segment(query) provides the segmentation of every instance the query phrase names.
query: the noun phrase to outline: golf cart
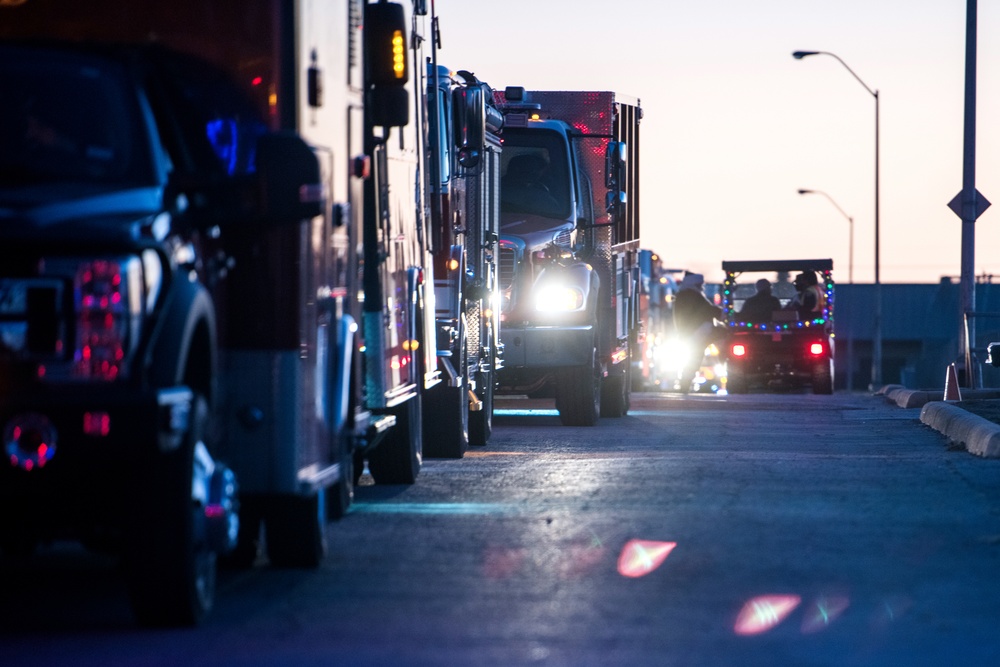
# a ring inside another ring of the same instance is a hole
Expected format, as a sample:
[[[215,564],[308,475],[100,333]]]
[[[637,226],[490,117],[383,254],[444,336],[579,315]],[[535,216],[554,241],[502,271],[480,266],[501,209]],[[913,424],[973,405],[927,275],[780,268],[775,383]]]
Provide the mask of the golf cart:
[[[833,390],[834,368],[834,285],[831,259],[807,259],[803,260],[745,261],[723,261],[722,268],[726,275],[723,291],[723,304],[730,334],[725,349],[728,376],[727,391],[732,394],[745,393],[755,388],[765,389],[809,386],[814,394],[831,394]],[[751,315],[747,301],[760,290],[768,290],[775,298],[773,308]],[[797,272],[794,283],[789,276]]]

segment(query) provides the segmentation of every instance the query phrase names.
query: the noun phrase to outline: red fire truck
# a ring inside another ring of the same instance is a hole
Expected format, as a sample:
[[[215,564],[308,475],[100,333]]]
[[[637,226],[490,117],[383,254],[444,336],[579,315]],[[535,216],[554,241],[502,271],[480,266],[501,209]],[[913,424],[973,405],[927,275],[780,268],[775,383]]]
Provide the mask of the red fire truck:
[[[121,554],[133,608],[140,623],[162,625],[196,623],[213,604],[217,556],[230,552],[234,563],[250,564],[265,533],[267,556],[274,566],[316,566],[325,552],[325,518],[345,512],[364,460],[377,483],[413,483],[422,460],[422,393],[440,381],[436,350],[434,276],[425,224],[424,163],[426,3],[272,0],[141,3],[113,0],[74,3],[34,0],[0,5],[0,379],[0,426],[5,454],[0,470],[0,547],[26,553],[42,542],[66,538]]]
[[[610,92],[532,91],[511,87],[496,96],[504,115],[501,199],[500,273],[502,294],[501,339],[504,346],[504,368],[500,374],[500,389],[507,393],[554,394],[562,423],[569,425],[594,426],[600,417],[623,417],[629,409],[631,386],[631,355],[638,337],[639,223],[639,127],[642,111],[638,101]]]
[[[494,104],[492,89],[466,70],[454,72],[433,62],[428,65],[430,136],[430,221],[434,262],[438,357],[443,380],[425,396],[424,453],[430,457],[460,458],[470,445],[485,445],[492,432],[493,404],[497,370],[502,367],[499,327],[498,249],[501,145],[499,134],[504,119]]]

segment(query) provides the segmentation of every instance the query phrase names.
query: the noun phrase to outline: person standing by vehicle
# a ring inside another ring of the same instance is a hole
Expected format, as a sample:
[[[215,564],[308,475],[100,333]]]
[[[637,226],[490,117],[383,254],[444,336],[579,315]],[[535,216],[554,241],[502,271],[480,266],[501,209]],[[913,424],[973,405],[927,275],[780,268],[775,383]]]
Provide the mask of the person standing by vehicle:
[[[764,322],[773,320],[772,312],[782,309],[780,300],[772,294],[772,284],[767,278],[761,278],[755,282],[756,293],[745,301],[739,313],[742,319],[749,322]]]
[[[798,273],[793,283],[798,292],[786,308],[797,311],[800,320],[809,320],[821,316],[824,309],[826,300],[824,292],[818,283],[818,279],[814,271],[809,270]]]
[[[683,277],[673,304],[674,327],[678,337],[690,350],[689,358],[685,360],[680,373],[680,386],[682,391],[687,392],[690,388],[695,372],[700,365],[706,348],[712,343],[721,339],[726,327],[716,326],[716,321],[723,319],[723,310],[711,303],[704,294],[704,278],[702,274],[687,272]]]

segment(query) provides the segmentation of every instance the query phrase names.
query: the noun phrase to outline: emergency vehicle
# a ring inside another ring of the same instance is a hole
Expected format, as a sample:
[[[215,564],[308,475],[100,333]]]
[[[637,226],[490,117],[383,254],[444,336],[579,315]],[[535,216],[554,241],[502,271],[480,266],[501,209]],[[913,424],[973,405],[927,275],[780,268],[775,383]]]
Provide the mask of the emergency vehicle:
[[[506,393],[554,394],[561,420],[565,425],[593,426],[600,417],[622,417],[629,409],[631,386],[631,356],[638,338],[639,222],[639,132],[642,110],[638,101],[612,92],[566,91],[526,91],[515,86],[497,94],[497,103],[504,115],[501,194],[500,276],[502,296],[501,338],[504,348],[504,367],[499,376],[499,390]]]
[[[492,89],[466,70],[452,71],[433,60],[428,65],[428,95],[430,174],[430,223],[434,263],[438,361],[444,380],[428,392],[424,401],[424,454],[429,457],[457,458],[463,456],[469,445],[485,445],[491,434],[497,372],[502,366],[502,349],[499,339],[498,239],[500,215],[500,168],[502,116],[495,106]]]
[[[0,544],[6,552],[30,552],[37,543],[66,538],[121,555],[134,613],[143,625],[196,624],[213,605],[217,557],[227,553],[234,564],[253,563],[265,534],[266,557],[276,566],[316,566],[324,554],[327,516],[344,514],[365,461],[376,483],[413,483],[422,463],[422,393],[441,381],[437,362],[433,270],[426,231],[424,183],[426,3],[276,0],[171,2],[34,0],[0,5],[0,377],[0,428],[5,459],[0,466]]]

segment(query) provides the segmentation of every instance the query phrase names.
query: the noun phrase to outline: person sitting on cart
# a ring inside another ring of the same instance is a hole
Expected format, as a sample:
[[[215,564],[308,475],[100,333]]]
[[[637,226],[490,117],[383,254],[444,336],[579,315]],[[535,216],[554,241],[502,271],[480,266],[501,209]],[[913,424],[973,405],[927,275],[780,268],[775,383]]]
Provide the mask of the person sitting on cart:
[[[819,285],[816,273],[808,269],[798,274],[793,283],[798,292],[785,308],[797,311],[800,320],[809,320],[822,316],[825,305],[825,294]]]
[[[772,283],[766,278],[761,278],[755,282],[756,293],[745,301],[739,313],[740,317],[746,322],[764,322],[773,320],[773,312],[781,310],[780,300],[772,294]]]

